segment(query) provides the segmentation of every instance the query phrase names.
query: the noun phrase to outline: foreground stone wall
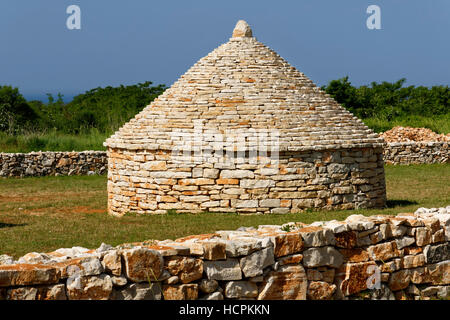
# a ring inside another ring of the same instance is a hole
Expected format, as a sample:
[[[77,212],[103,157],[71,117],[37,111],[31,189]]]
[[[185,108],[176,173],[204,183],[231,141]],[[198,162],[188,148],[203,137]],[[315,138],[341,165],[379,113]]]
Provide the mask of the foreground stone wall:
[[[384,161],[388,164],[420,164],[443,163],[450,163],[450,150],[448,142],[401,142],[397,143],[388,143],[384,150]]]
[[[79,175],[100,174],[106,173],[107,167],[107,161],[106,152],[98,151],[85,151],[81,152],[42,152],[20,153],[0,153],[0,177],[14,177],[37,176]]]
[[[57,250],[49,253],[29,253],[15,261],[10,256],[0,256],[0,299],[16,300],[79,299],[125,300],[161,299],[170,300],[207,299],[211,300],[234,299],[296,299],[300,300],[337,299],[416,299],[449,298],[450,291],[450,206],[438,209],[420,209],[415,212],[393,216],[381,215],[369,217],[351,215],[344,221],[317,222],[307,225],[300,223],[288,223],[282,226],[260,226],[256,228],[240,228],[235,231],[218,231],[212,234],[195,235],[174,240],[150,241],[125,244],[114,247],[103,244],[95,250],[78,247]]]
[[[108,210],[110,214],[117,215],[133,212],[144,214],[165,213],[169,210],[180,212],[199,212],[203,211],[218,212],[262,213],[293,213],[308,208],[343,209],[384,207],[386,199],[382,148],[353,148],[315,152],[281,152],[276,165],[267,157],[267,165],[262,166],[264,159],[259,156],[259,162],[228,163],[221,154],[212,153],[207,162],[202,161],[198,164],[174,160],[170,151],[157,151],[108,149]]]

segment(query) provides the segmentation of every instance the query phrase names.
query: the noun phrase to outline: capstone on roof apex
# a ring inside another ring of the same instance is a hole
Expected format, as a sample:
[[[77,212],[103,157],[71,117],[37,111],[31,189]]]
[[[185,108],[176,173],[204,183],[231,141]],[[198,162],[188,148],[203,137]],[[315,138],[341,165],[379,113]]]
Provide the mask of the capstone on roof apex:
[[[233,31],[232,37],[234,38],[239,37],[252,37],[252,30],[246,21],[242,20],[239,20],[236,25]]]

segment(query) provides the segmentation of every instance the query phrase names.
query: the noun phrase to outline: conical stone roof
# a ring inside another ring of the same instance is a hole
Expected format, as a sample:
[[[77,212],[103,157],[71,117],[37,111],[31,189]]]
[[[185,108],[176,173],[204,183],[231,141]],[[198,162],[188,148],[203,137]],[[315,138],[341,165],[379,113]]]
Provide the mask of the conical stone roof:
[[[241,20],[237,24],[229,41],[214,50],[195,64],[168,89],[114,134],[105,141],[104,145],[111,148],[158,150],[172,150],[177,141],[173,137],[176,132],[195,134],[195,123],[202,122],[204,132],[208,131],[222,134],[225,141],[227,136],[241,135],[243,131],[262,130],[277,131],[279,135],[279,151],[293,151],[367,147],[381,147],[384,140],[324,92],[302,73],[292,66],[275,52],[257,40],[246,22]],[[210,147],[215,143],[206,139],[202,143],[203,148]]]

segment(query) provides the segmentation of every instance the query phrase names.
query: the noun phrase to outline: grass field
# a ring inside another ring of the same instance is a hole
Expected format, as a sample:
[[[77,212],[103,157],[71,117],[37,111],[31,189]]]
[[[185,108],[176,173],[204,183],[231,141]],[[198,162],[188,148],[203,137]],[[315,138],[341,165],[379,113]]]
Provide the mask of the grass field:
[[[420,207],[436,207],[450,205],[450,164],[435,164],[437,165],[386,166],[388,208],[384,209],[345,211],[321,211],[282,215],[246,215],[205,213],[199,214],[175,214],[152,216],[127,215],[121,218],[106,215],[106,176],[90,176],[50,177],[15,179],[0,179],[0,254],[8,254],[18,257],[28,252],[47,252],[63,247],[82,246],[95,249],[103,242],[113,245],[151,239],[173,239],[187,235],[210,232],[226,229],[235,229],[241,226],[255,226],[263,224],[281,224],[292,221],[300,221],[308,223],[321,220],[343,219],[350,214],[394,214],[402,212],[412,212]]]
[[[101,133],[97,130],[91,130],[89,131],[78,135],[61,133],[62,132],[52,131],[43,133],[39,132],[30,132],[25,134],[13,135],[9,135],[3,132],[0,132],[0,152],[13,153],[25,153],[35,151],[75,151],[98,150],[106,150],[102,143],[112,134],[105,133]]]

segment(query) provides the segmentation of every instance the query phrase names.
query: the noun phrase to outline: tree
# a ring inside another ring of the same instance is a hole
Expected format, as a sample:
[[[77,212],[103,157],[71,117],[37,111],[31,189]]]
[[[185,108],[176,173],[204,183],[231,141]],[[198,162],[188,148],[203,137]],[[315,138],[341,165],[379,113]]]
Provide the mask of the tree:
[[[165,85],[151,86],[152,82],[148,81],[135,85],[114,87],[96,88],[76,96],[72,101],[64,106],[64,112],[67,122],[65,128],[74,133],[87,128],[95,128],[102,132],[111,132],[116,130],[131,118],[133,117],[158,96],[166,89]]]
[[[24,126],[37,118],[37,115],[34,111],[28,104],[25,98],[19,92],[18,88],[14,88],[10,86],[0,86],[0,131],[5,131],[9,133],[9,134],[13,134],[20,130]]]
[[[361,118],[378,118],[390,121],[396,118],[414,116],[432,116],[448,114],[450,111],[450,91],[448,86],[434,86],[430,88],[422,86],[415,87],[411,86],[405,87],[406,79],[404,78],[392,83],[384,81],[380,83],[373,82],[368,86],[353,87],[348,80],[348,76],[340,79],[330,81],[328,85],[321,87],[338,102],[352,113]]]

